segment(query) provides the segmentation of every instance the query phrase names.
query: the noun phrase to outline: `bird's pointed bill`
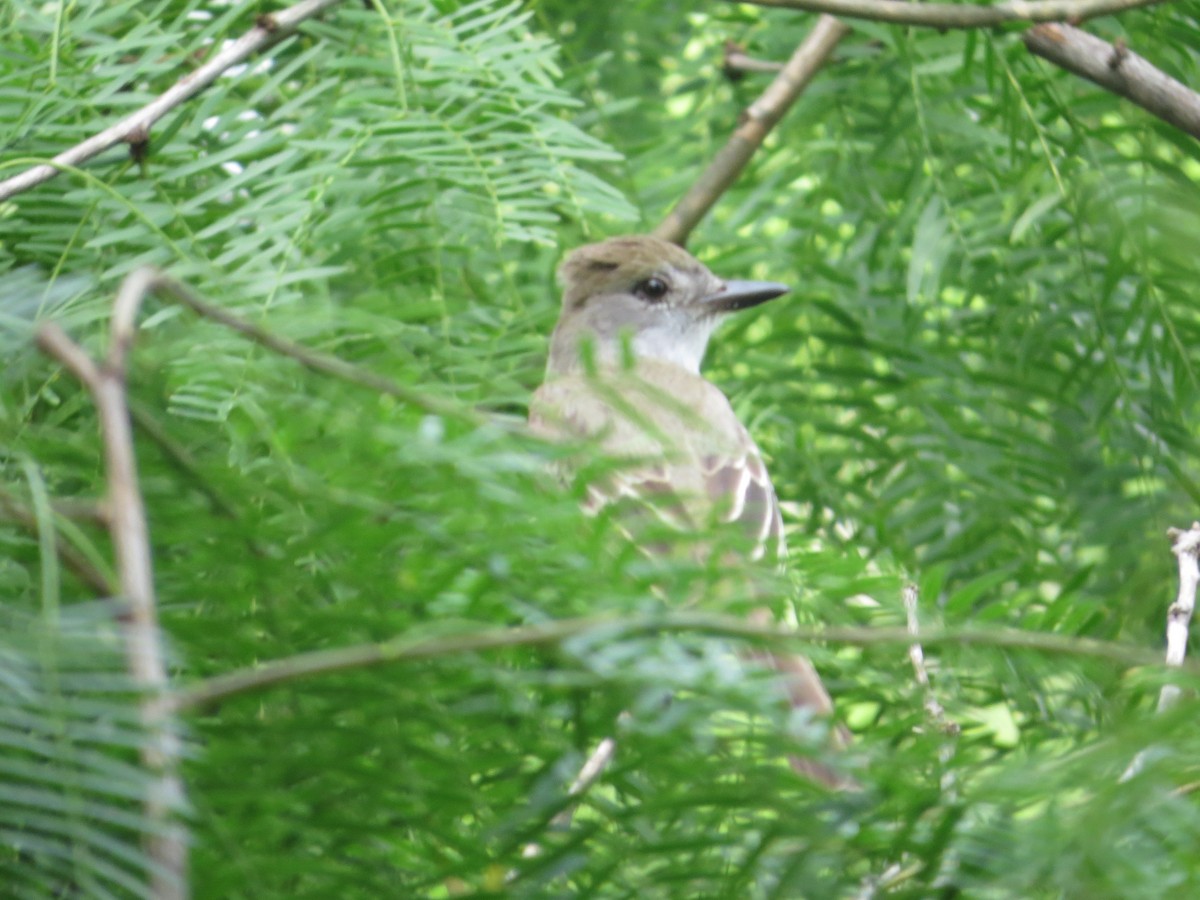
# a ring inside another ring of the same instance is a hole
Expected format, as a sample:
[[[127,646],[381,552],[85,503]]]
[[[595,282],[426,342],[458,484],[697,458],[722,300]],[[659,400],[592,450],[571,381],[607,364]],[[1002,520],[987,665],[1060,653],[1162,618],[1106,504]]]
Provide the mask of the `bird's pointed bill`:
[[[791,290],[788,286],[780,283],[759,281],[735,281],[726,281],[722,290],[706,297],[702,301],[703,305],[715,313],[727,313],[749,308],[779,297]]]

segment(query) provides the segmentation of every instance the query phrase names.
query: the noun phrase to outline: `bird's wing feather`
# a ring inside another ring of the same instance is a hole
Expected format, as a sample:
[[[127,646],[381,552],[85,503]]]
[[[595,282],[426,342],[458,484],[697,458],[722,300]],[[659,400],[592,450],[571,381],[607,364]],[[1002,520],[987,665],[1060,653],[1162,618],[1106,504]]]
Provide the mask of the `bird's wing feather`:
[[[635,378],[632,373],[616,373],[600,382],[597,376],[572,375],[545,384],[536,392],[529,415],[532,431],[554,441],[596,439],[604,450],[629,462],[588,485],[585,509],[593,514],[606,506],[630,502],[639,510],[648,510],[682,531],[695,533],[713,521],[739,525],[751,542],[751,558],[785,550],[782,520],[777,497],[758,447],[737,418],[724,395],[710,383],[680,370],[663,371],[643,362]],[[806,707],[823,716],[832,712],[833,704],[817,672],[805,657],[764,651],[754,655],[783,676],[792,707]],[[830,786],[846,786],[848,782],[831,769],[812,759],[791,757],[793,769]],[[846,746],[850,735],[840,723],[831,735],[834,746]],[[757,610],[753,618],[771,619],[768,610]],[[659,547],[642,539],[641,545],[650,553]]]
[[[784,554],[785,548],[782,518],[776,494],[758,448],[748,434],[742,429],[744,440],[742,452],[735,454],[708,454],[700,459],[707,494],[722,521],[740,525],[743,533],[752,543],[751,558],[756,560],[768,553]]]
[[[629,500],[647,503],[660,518],[684,531],[699,532],[714,522],[736,523],[750,543],[753,559],[783,551],[783,528],[778,502],[760,452],[721,392],[705,379],[674,369],[665,383],[656,367],[641,367],[636,378],[624,372],[598,382],[596,377],[572,376],[543,385],[535,397],[530,419],[534,432],[556,440],[589,438],[598,440],[602,449],[629,462],[589,485],[587,507],[592,513],[608,504]]]

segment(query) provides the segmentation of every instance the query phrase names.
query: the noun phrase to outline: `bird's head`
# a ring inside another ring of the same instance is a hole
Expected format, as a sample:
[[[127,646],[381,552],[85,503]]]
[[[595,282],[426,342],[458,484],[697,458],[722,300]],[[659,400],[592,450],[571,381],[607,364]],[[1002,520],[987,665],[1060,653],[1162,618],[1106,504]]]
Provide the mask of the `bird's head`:
[[[619,360],[627,343],[635,358],[651,358],[673,363],[692,373],[698,372],[709,338],[719,321],[728,313],[758,305],[790,290],[785,285],[769,282],[721,280],[681,247],[651,236],[616,237],[572,251],[558,270],[563,292],[563,308],[551,342],[548,372],[562,375],[579,367],[583,344],[590,342],[598,362],[611,364]]]

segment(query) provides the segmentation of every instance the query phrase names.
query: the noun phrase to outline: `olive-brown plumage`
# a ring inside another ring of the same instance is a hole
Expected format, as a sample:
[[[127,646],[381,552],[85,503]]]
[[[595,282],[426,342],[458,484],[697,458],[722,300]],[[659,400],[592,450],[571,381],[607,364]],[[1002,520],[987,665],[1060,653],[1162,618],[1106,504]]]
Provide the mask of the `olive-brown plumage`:
[[[589,512],[611,503],[633,501],[684,531],[705,533],[713,525],[734,525],[745,535],[751,561],[784,551],[784,537],[779,505],[759,449],[722,392],[699,373],[709,338],[724,315],[779,297],[789,289],[771,282],[722,281],[682,248],[645,235],[615,238],[580,248],[569,255],[558,270],[564,296],[561,314],[552,337],[546,376],[531,405],[530,421],[534,432],[555,440],[591,438],[609,455],[626,463],[587,487]],[[830,714],[833,705],[810,663],[802,657],[766,657],[766,662],[786,675],[790,702],[820,714]],[[825,783],[841,783],[827,768],[797,759],[794,766]],[[844,743],[845,732],[837,731],[836,741]],[[649,552],[660,546],[642,542]]]

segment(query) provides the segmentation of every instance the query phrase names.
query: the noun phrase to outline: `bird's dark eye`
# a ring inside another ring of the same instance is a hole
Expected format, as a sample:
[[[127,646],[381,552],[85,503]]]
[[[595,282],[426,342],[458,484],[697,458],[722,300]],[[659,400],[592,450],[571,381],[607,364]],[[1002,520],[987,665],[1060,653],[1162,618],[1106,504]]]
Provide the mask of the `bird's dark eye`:
[[[635,286],[634,290],[636,294],[646,300],[653,302],[661,300],[667,293],[669,289],[668,285],[663,279],[656,277],[651,277],[640,282]]]

